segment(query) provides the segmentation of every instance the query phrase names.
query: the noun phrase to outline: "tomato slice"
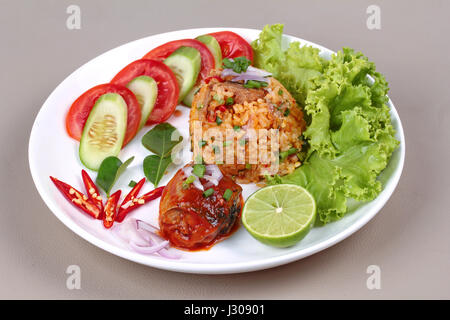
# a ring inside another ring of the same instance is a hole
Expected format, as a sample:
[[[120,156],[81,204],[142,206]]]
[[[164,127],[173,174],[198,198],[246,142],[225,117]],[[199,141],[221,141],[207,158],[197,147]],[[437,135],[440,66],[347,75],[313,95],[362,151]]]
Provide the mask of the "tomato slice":
[[[155,105],[146,123],[148,125],[165,121],[172,115],[178,103],[179,93],[179,86],[176,77],[169,67],[160,61],[144,59],[140,59],[131,63],[122,69],[111,81],[111,83],[122,85],[124,86],[138,76],[145,75],[152,77],[156,81],[158,89],[157,99],[156,100]]]
[[[253,62],[253,50],[251,46],[247,41],[237,34],[233,32],[229,31],[223,31],[219,32],[211,33],[209,34],[214,37],[218,42],[221,48],[223,58],[234,58],[244,56]]]
[[[138,101],[133,93],[127,88],[124,86],[108,83],[99,85],[98,85],[88,90],[75,100],[71,106],[66,117],[66,129],[70,137],[71,137],[79,141],[81,137],[86,121],[97,99],[102,95],[108,93],[116,93],[121,95],[127,104],[128,117],[127,118],[127,127],[123,144],[123,147],[134,138],[138,130],[141,117],[141,113]]]
[[[199,41],[194,39],[182,39],[168,42],[160,46],[153,49],[144,56],[143,59],[151,59],[161,61],[168,57],[171,54],[180,47],[183,46],[193,47],[199,51],[201,56],[201,67],[199,75],[201,79],[206,79],[209,75],[210,71],[215,67],[215,60],[213,55],[207,47],[206,45]]]

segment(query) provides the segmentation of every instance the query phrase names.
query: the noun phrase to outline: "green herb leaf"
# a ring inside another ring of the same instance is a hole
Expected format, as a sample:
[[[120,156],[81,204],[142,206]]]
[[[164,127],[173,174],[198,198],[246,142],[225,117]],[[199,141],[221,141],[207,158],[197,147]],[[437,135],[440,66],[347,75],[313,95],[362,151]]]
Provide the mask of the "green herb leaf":
[[[290,148],[289,150],[281,152],[280,155],[280,159],[281,163],[283,161],[289,156],[293,154],[297,153],[297,149],[295,148]]]
[[[268,84],[267,82],[252,80],[248,80],[243,86],[246,88],[251,88],[258,89],[262,87],[266,87]]]
[[[241,128],[241,127],[237,125],[236,124],[233,128],[234,131],[239,132]]]
[[[237,57],[232,60],[227,58],[223,59],[223,67],[227,69],[232,69],[234,72],[239,73],[245,72],[251,64],[251,61],[244,56],[240,56],[242,57]]]
[[[199,143],[199,147],[201,148],[207,144],[208,143],[204,140],[200,140]]]
[[[157,155],[149,155],[144,159],[143,163],[143,167],[144,173],[148,180],[153,183],[156,188],[163,176],[165,171],[172,161],[171,162],[171,157],[162,158]]]
[[[216,123],[217,125],[221,125],[223,121],[222,120],[221,118],[217,116],[216,119]]]
[[[191,176],[188,177],[183,183],[183,188],[186,189],[190,186],[190,184],[194,182],[196,178],[195,177],[191,175]]]
[[[230,199],[233,193],[231,189],[226,189],[223,195],[223,197],[227,202]]]
[[[290,113],[290,109],[288,108],[287,108],[284,113],[284,116],[287,117]]]
[[[202,164],[194,164],[192,173],[200,178],[203,178],[204,175],[206,170],[206,166]]]
[[[145,134],[142,139],[142,144],[149,150],[159,156],[164,158],[168,156],[173,148],[183,140],[183,137],[179,133],[176,128],[168,123],[162,123],[157,125],[152,129]],[[173,137],[177,137],[179,138],[173,141]]]
[[[208,189],[203,192],[203,196],[205,197],[209,197],[210,196],[214,193],[214,189],[210,188]]]
[[[131,180],[128,185],[128,186],[132,188],[136,186],[137,184],[137,182],[133,180]]]
[[[234,104],[234,99],[232,97],[228,97],[225,101],[225,105],[229,106]]]
[[[105,191],[108,197],[113,186],[117,180],[119,176],[123,173],[130,163],[133,161],[134,157],[131,157],[123,163],[119,158],[112,156],[104,159],[101,164],[98,173],[96,180],[96,184]]]
[[[234,64],[233,61],[227,58],[225,58],[221,61],[223,61],[223,67],[228,69],[232,69]]]

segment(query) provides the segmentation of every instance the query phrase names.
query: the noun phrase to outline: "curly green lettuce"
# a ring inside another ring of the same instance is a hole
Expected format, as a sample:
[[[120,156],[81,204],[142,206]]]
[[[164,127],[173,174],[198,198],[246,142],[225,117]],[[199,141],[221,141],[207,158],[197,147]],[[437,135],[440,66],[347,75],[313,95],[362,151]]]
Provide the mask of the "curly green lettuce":
[[[303,135],[307,144],[304,163],[292,173],[282,177],[276,176],[267,178],[268,184],[287,183],[299,185],[309,190],[316,200],[320,222],[327,223],[342,218],[347,211],[347,199],[352,198],[362,202],[374,199],[380,192],[383,187],[377,177],[386,166],[393,152],[400,143],[394,138],[395,132],[391,123],[387,100],[388,84],[382,75],[375,70],[375,65],[360,53],[356,53],[351,49],[345,48],[333,55],[329,61],[321,57],[318,49],[307,46],[300,46],[300,42],[291,42],[285,51],[282,46],[283,24],[267,25],[253,44],[255,65],[272,73],[292,94],[307,115],[308,126]]]

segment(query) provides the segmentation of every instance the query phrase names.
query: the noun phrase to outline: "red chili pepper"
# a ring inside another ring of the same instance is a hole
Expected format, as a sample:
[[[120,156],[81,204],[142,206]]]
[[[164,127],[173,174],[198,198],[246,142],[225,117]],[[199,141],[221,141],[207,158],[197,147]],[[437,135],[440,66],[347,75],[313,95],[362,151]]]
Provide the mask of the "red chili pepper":
[[[227,108],[225,105],[221,105],[216,108],[217,109],[222,112],[224,112],[228,109]]]
[[[205,81],[206,84],[209,84],[210,81],[214,79],[215,79],[220,82],[224,82],[224,78],[223,80],[220,76],[212,76],[205,79]]]
[[[144,184],[146,180],[145,178],[142,178],[132,189],[124,199],[119,207],[117,216],[115,220],[118,222],[122,222],[126,215],[130,210],[126,211],[128,209],[124,209],[123,206],[130,201],[132,201],[138,197],[139,192]]]
[[[111,228],[115,220],[117,209],[117,205],[120,198],[121,192],[121,190],[118,190],[108,198],[104,208],[103,223],[104,227],[108,229]]]
[[[85,170],[81,170],[83,182],[89,199],[92,203],[94,203],[102,212],[103,210],[103,201],[99,191],[97,187],[88,174]]]
[[[102,211],[93,203],[89,201],[88,197],[77,190],[71,186],[51,176],[49,177],[55,185],[59,190],[69,201],[82,210],[91,216],[97,219],[101,217]]]
[[[119,209],[119,213],[116,219],[116,221],[121,222],[129,212],[137,208],[138,208],[146,203],[151,201],[161,196],[162,192],[163,192],[164,186],[155,189],[145,194],[138,198],[135,197],[135,198],[131,200],[125,201],[123,203]],[[123,207],[126,206],[125,208]]]

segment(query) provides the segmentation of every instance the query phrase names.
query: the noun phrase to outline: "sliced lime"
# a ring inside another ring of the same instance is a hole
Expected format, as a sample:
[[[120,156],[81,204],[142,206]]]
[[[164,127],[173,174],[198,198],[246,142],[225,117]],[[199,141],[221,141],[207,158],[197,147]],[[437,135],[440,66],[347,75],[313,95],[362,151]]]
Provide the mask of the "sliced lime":
[[[258,240],[266,244],[279,247],[285,247],[292,246],[303,238],[309,231],[314,223],[316,215],[316,206],[315,201],[311,194],[305,189],[299,186],[287,184],[280,184],[262,188],[251,195],[247,200],[243,208],[242,219],[243,224],[250,234]]]

